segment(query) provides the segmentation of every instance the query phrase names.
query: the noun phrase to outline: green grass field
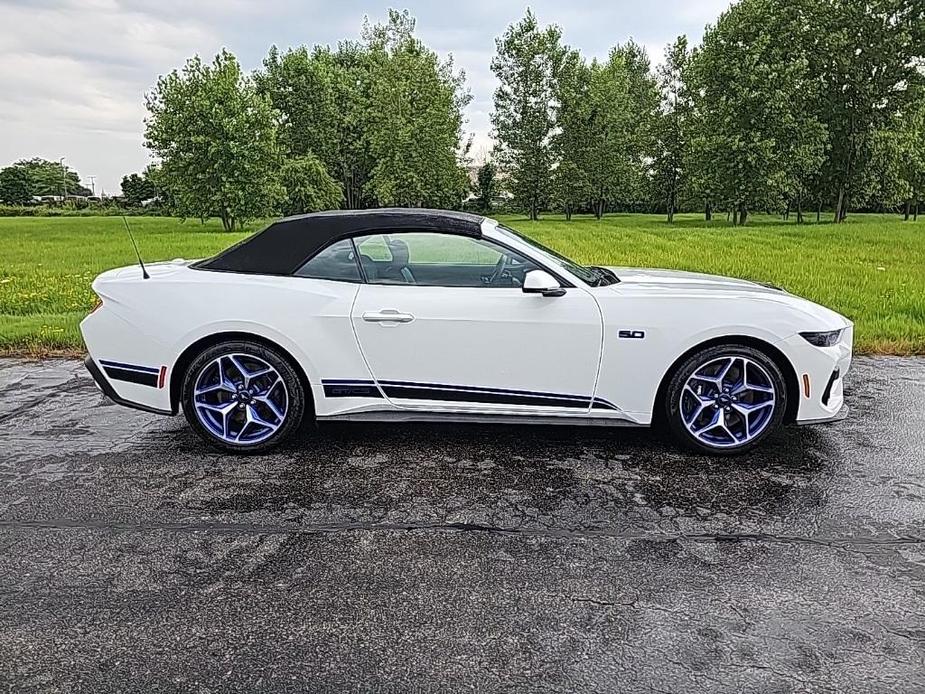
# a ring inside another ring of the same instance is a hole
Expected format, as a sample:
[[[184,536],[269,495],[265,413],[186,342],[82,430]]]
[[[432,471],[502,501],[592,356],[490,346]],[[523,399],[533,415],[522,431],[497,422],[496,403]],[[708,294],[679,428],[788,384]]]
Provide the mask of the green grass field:
[[[687,269],[771,282],[848,315],[856,324],[856,348],[865,353],[925,354],[925,223],[903,223],[893,216],[855,215],[842,227],[829,224],[798,226],[771,218],[755,217],[747,228],[732,228],[723,219],[707,224],[698,216],[683,216],[671,227],[658,215],[611,215],[600,221],[582,217],[569,222],[551,214],[537,223],[518,217],[505,217],[504,222],[583,263]],[[95,301],[89,283],[100,270],[134,263],[134,256],[120,217],[79,217],[71,218],[0,218],[0,352],[37,354],[82,349],[77,325]],[[134,217],[130,221],[145,260],[206,257],[244,236],[221,232],[219,223],[179,222],[174,219]]]

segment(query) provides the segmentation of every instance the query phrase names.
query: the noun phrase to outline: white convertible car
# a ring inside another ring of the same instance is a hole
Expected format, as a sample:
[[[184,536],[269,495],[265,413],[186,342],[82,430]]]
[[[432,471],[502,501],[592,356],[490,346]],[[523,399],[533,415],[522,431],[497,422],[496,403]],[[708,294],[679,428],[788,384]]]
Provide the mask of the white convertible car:
[[[844,417],[843,378],[851,363],[852,323],[843,316],[770,285],[688,272],[582,266],[489,218],[455,212],[381,209],[313,214],[281,220],[210,259],[193,262],[181,260],[105,271],[92,285],[101,302],[80,326],[90,355],[85,362],[102,392],[118,403],[166,415],[182,410],[195,431],[217,446],[230,451],[263,451],[281,442],[308,417],[318,420],[433,420],[646,426],[661,421],[680,442],[703,453],[724,454],[746,452],[785,422],[820,423]]]

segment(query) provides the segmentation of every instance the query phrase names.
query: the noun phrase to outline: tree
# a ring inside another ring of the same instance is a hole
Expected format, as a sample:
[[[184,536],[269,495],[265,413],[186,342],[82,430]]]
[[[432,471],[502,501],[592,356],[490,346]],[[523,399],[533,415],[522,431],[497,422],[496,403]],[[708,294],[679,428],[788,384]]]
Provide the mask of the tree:
[[[528,212],[531,219],[537,219],[539,210],[548,202],[550,191],[550,173],[553,161],[551,143],[556,105],[554,101],[556,79],[565,53],[560,44],[561,31],[556,25],[540,29],[534,14],[528,9],[523,19],[508,28],[504,35],[496,40],[496,54],[490,65],[500,84],[495,93],[492,120],[497,142],[497,155],[499,163],[509,175],[515,202]]]
[[[280,161],[276,119],[269,100],[257,92],[253,80],[242,74],[238,61],[229,51],[223,49],[210,64],[204,64],[198,56],[188,60],[183,69],[160,77],[155,88],[146,98],[149,115],[145,122],[145,143],[160,160],[159,182],[169,195],[176,212],[182,216],[201,217],[218,216],[226,230],[233,231],[246,220],[270,213],[283,194],[278,173]]]
[[[369,187],[380,205],[411,206],[458,207],[468,188],[468,178],[458,159],[463,119],[462,110],[471,98],[464,88],[464,74],[454,72],[452,59],[442,60],[413,36],[415,21],[408,13],[390,10],[388,23],[384,25],[366,25],[362,34],[369,53],[369,83],[366,136],[371,160],[375,162],[369,174]]]
[[[588,73],[589,82],[587,94],[585,122],[587,147],[584,163],[585,174],[594,204],[596,217],[600,220],[610,202],[632,197],[634,186],[632,166],[635,153],[632,143],[639,137],[633,130],[633,119],[630,115],[629,77],[623,55],[618,49],[614,49],[605,63],[591,62]]]
[[[415,21],[408,13],[391,10],[386,24],[365,22],[360,41],[344,41],[335,50],[328,47],[297,48],[282,54],[274,47],[255,76],[259,91],[270,99],[281,116],[281,142],[288,156],[316,155],[331,175],[341,183],[348,209],[375,205],[436,206],[459,206],[469,182],[459,163],[463,110],[470,98],[464,87],[464,74],[455,72],[451,59],[442,59],[414,36]]]
[[[478,168],[475,193],[479,210],[484,213],[490,213],[492,209],[493,201],[498,194],[497,168],[493,162],[488,161]]]
[[[557,110],[555,115],[557,127],[552,139],[553,154],[556,164],[552,176],[553,190],[552,195],[554,204],[564,210],[567,221],[571,220],[574,211],[592,199],[593,195],[589,172],[590,151],[594,144],[591,129],[589,98],[591,86],[591,70],[577,51],[567,51],[556,81],[556,94]]]
[[[23,170],[27,177],[30,196],[43,196],[90,195],[91,191],[80,184],[80,179],[78,173],[59,162],[55,162],[39,158],[16,161],[12,166]]]
[[[871,199],[879,201],[881,207],[902,207],[904,219],[908,221],[911,217],[917,221],[920,203],[925,197],[925,90],[917,86],[915,95],[901,112],[897,113],[887,128],[875,133],[872,139],[871,170],[867,180],[867,188]]]
[[[649,57],[643,47],[631,40],[614,48],[608,62],[610,69],[621,73],[625,92],[621,117],[623,130],[620,145],[626,165],[623,179],[616,193],[630,209],[637,209],[649,199],[652,154],[655,147],[655,137],[660,97],[657,82],[652,73]]]
[[[368,107],[367,96],[370,80],[368,54],[365,48],[356,42],[342,42],[336,50],[318,45],[312,49],[302,46],[281,54],[275,46],[271,48],[261,70],[256,72],[254,77],[260,93],[268,97],[280,115],[280,138],[286,156],[315,155],[322,161],[328,171],[342,185],[347,209],[357,209],[373,203],[366,189],[373,163],[370,158],[366,136]]]
[[[562,159],[552,173],[552,201],[556,207],[560,207],[564,210],[566,221],[571,221],[574,213],[589,200],[589,185],[585,173],[573,159]]]
[[[664,63],[658,67],[659,86],[661,98],[661,106],[657,119],[653,167],[654,182],[660,198],[664,202],[668,223],[673,223],[680,192],[684,186],[686,173],[684,162],[687,143],[686,139],[690,106],[684,80],[690,57],[686,36],[681,36],[666,48]]]
[[[843,221],[852,202],[862,202],[865,197],[864,180],[871,180],[867,170],[874,155],[874,138],[908,103],[914,87],[924,80],[919,66],[925,53],[925,5],[919,0],[878,0],[874,2],[852,2],[848,0],[800,0],[792,9],[800,12],[802,32],[791,34],[794,42],[806,46],[812,72],[823,84],[817,103],[816,117],[827,129],[830,146],[823,173],[824,185],[834,194],[835,222]]]
[[[818,163],[825,146],[825,129],[805,106],[813,100],[815,84],[809,69],[809,61],[800,48],[785,40],[799,21],[799,13],[786,0],[744,0],[721,15],[715,27],[707,28],[701,49],[692,56],[688,72],[692,89],[695,130],[690,135],[692,165],[700,170],[697,183],[732,211],[734,223],[744,224],[752,209],[777,207],[794,191],[796,180],[804,180]]]
[[[338,208],[343,200],[343,191],[339,183],[332,178],[319,158],[311,154],[285,161],[281,171],[281,180],[285,190],[284,214],[293,215]]]
[[[123,176],[121,183],[122,196],[125,204],[130,207],[140,207],[144,201],[157,197],[158,193],[157,189],[153,181],[149,178],[146,172],[141,176],[137,173],[133,173],[129,175]]]
[[[19,166],[10,166],[0,170],[0,202],[10,205],[23,205],[30,201],[32,197],[29,187],[29,178],[24,168]]]

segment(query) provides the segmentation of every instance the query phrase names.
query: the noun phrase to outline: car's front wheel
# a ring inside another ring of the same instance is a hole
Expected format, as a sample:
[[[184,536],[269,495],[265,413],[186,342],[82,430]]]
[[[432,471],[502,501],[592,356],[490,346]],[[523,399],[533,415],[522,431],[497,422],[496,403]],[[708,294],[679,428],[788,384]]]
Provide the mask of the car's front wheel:
[[[667,388],[664,402],[669,429],[682,444],[697,451],[717,455],[739,454],[753,448],[780,426],[787,406],[786,384],[778,365],[760,350],[744,345],[720,345],[701,350],[684,361],[673,374]]]
[[[276,351],[259,343],[243,340],[226,342],[207,348],[190,363],[185,375],[182,392],[182,403],[185,416],[195,431],[206,440],[222,449],[235,452],[258,452],[270,449],[296,430],[301,422],[305,407],[305,393],[298,375],[289,360]]]

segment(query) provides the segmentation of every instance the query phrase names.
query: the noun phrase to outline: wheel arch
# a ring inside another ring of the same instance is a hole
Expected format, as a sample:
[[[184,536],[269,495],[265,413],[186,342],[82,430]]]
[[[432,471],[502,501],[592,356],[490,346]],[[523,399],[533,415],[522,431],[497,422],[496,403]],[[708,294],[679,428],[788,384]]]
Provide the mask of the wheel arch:
[[[238,340],[244,340],[260,344],[279,352],[291,365],[298,376],[305,395],[306,415],[314,416],[314,400],[310,382],[303,366],[287,349],[278,343],[266,337],[244,331],[222,331],[202,337],[193,342],[183,350],[175,362],[171,371],[170,384],[170,396],[171,410],[175,413],[179,411],[180,401],[183,382],[187,369],[192,362],[203,350],[223,342]]]
[[[784,377],[787,397],[787,408],[784,414],[784,423],[791,423],[795,421],[799,404],[800,389],[796,370],[786,355],[772,344],[760,338],[743,335],[727,335],[706,340],[691,347],[678,357],[663,374],[658,387],[653,408],[653,422],[664,422],[664,408],[660,406],[664,401],[666,391],[672,376],[680,365],[696,352],[715,346],[728,346],[739,345],[751,347],[762,352],[777,365]]]

